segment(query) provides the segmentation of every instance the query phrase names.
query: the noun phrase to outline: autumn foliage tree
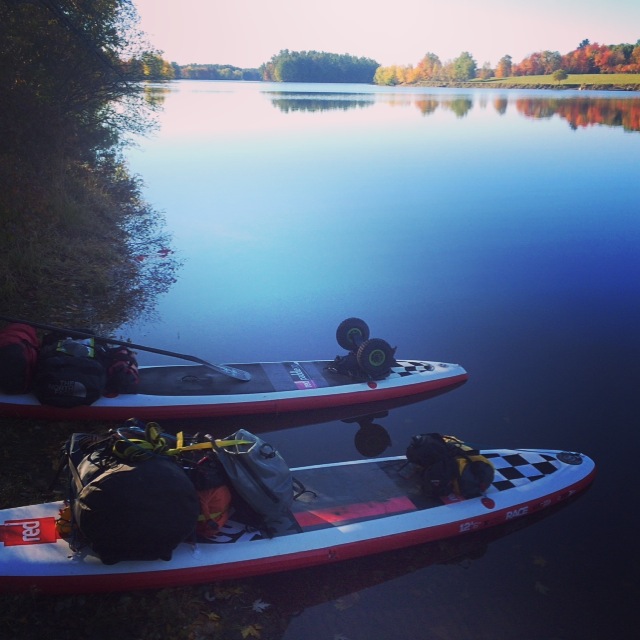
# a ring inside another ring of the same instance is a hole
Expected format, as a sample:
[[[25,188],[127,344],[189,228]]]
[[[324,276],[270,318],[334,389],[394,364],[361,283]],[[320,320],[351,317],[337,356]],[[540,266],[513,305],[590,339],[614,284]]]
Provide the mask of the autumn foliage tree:
[[[442,63],[437,55],[433,53],[427,53],[415,68],[411,66],[401,66],[395,65],[388,67],[379,67],[376,71],[374,78],[374,83],[384,85],[409,84],[434,81],[455,82],[467,81],[476,77],[477,69],[477,64],[469,52],[463,52],[456,58]]]
[[[574,74],[613,73],[640,73],[640,40],[634,44],[601,45],[585,39],[573,50],[563,55],[557,51],[544,50],[532,53],[516,64],[510,55],[504,55],[493,70],[487,62],[479,70],[470,53],[464,51],[458,58],[442,63],[436,54],[428,52],[416,66],[402,66],[380,67],[376,72],[374,80],[375,84],[410,84],[424,82],[464,82],[474,78],[487,79],[494,76],[499,79],[515,76],[550,75],[559,70]]]
[[[421,79],[437,78],[441,76],[443,64],[435,53],[428,52],[418,64],[419,75]]]
[[[558,52],[543,51],[530,54],[518,64],[513,66],[512,74],[518,76],[551,74],[558,69],[563,69],[569,73],[575,74],[614,73],[640,73],[640,39],[635,45],[629,44],[603,45],[583,40],[577,48],[563,55]]]
[[[510,55],[504,55],[499,61],[496,67],[495,72],[495,78],[504,78],[512,76],[512,65],[513,67],[512,58]]]

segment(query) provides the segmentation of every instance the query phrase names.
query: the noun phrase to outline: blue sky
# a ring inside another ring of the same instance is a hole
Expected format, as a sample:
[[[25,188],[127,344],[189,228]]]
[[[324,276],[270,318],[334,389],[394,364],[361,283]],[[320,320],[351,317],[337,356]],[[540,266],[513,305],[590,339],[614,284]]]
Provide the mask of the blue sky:
[[[550,50],[565,53],[575,48],[585,38],[601,44],[636,43],[640,38],[640,0],[395,0],[391,2],[362,0],[132,0],[141,18],[140,25],[153,45],[164,52],[164,58],[181,64],[196,63],[229,64],[240,67],[257,67],[282,50],[315,50],[373,58],[384,66],[416,64],[428,51],[437,54],[444,63],[468,50],[480,67],[485,61],[494,66],[501,57],[508,53],[516,63],[535,51]]]

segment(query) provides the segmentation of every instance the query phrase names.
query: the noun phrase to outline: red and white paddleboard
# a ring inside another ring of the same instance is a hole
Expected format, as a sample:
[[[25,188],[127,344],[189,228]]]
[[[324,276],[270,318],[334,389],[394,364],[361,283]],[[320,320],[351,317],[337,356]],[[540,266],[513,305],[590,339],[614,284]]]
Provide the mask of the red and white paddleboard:
[[[125,420],[134,416],[143,420],[183,419],[281,413],[344,407],[419,396],[432,392],[443,392],[456,388],[468,379],[467,373],[460,365],[416,360],[396,362],[388,376],[380,380],[359,381],[327,369],[333,361],[297,361],[266,363],[234,364],[234,367],[250,373],[251,379],[247,381],[234,379],[200,365],[176,365],[141,367],[139,393],[100,398],[92,404],[66,408],[40,404],[33,394],[12,395],[0,393],[0,416],[58,420]]]
[[[376,338],[369,339],[369,328],[365,322],[357,318],[350,318],[339,324],[336,334],[338,344],[347,351],[347,355],[331,360],[267,362],[236,364],[212,364],[196,357],[114,340],[71,330],[55,330],[80,338],[92,337],[96,342],[125,345],[131,348],[181,358],[198,364],[186,364],[139,367],[140,382],[136,393],[103,396],[91,404],[70,408],[41,404],[33,393],[14,395],[0,392],[0,417],[28,418],[60,420],[95,420],[122,421],[134,417],[144,420],[192,419],[231,416],[268,415],[314,410],[322,410],[423,397],[448,391],[462,385],[468,378],[467,372],[459,365],[433,361],[396,359],[394,350],[386,341]],[[55,329],[47,325],[30,323],[36,328]],[[83,389],[82,384],[74,384],[80,397]]]
[[[82,593],[155,588],[211,582],[282,571],[328,563],[461,535],[522,518],[558,504],[585,489],[595,477],[595,463],[584,454],[551,450],[517,450],[500,449],[480,451],[495,465],[495,479],[484,496],[465,500],[452,497],[437,501],[423,496],[404,456],[321,465],[292,469],[293,475],[308,490],[294,502],[291,529],[273,538],[265,538],[238,518],[231,518],[213,542],[178,545],[170,561],[123,562],[106,566],[87,548],[73,553],[66,541],[58,537],[55,523],[63,503],[52,503],[0,510],[0,591],[9,592],[35,590],[48,593]]]

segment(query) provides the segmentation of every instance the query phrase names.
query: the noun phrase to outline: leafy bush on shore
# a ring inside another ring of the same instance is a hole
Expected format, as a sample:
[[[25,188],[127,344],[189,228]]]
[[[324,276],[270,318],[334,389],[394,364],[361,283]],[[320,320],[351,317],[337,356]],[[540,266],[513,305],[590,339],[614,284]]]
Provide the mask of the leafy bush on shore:
[[[148,132],[153,124],[151,107],[145,100],[140,78],[130,64],[131,58],[142,54],[142,39],[135,29],[136,15],[131,0],[105,0],[93,3],[79,3],[69,0],[54,3],[43,0],[22,3],[0,0],[0,226],[0,307],[14,315],[23,314],[29,318],[117,326],[139,309],[152,309],[154,295],[170,286],[178,264],[169,248],[161,217],[142,200],[140,182],[129,173],[121,151],[131,135]],[[158,258],[139,260],[140,254]]]

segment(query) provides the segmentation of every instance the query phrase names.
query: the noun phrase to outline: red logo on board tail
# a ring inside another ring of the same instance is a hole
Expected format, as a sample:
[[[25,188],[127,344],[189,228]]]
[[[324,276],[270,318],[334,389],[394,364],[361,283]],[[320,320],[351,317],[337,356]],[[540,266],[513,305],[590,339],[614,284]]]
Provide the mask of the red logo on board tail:
[[[315,388],[319,385],[313,380],[299,363],[294,362],[289,364],[289,372],[296,387],[297,388],[302,390]]]
[[[58,538],[56,527],[56,520],[53,516],[37,519],[26,519],[6,521],[0,528],[0,540],[7,546],[30,545],[34,544],[55,543]]]

